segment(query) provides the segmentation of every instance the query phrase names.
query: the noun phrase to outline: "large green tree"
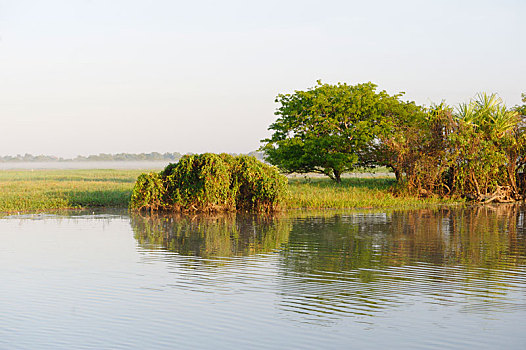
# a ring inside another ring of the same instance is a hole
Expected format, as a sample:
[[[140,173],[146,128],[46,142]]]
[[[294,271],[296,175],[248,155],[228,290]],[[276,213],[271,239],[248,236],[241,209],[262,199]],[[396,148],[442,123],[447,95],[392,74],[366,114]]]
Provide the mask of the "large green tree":
[[[351,86],[343,83],[332,85],[319,82],[315,87],[304,91],[296,91],[292,94],[279,94],[275,101],[280,104],[276,112],[277,120],[268,128],[274,132],[271,137],[261,141],[265,144],[261,148],[266,154],[266,159],[285,172],[307,173],[311,172],[324,174],[339,183],[343,173],[351,170],[365,160],[362,156],[379,135],[389,130],[390,114],[404,104],[399,99],[401,94],[391,96],[384,91],[377,91],[377,86],[370,82]]]

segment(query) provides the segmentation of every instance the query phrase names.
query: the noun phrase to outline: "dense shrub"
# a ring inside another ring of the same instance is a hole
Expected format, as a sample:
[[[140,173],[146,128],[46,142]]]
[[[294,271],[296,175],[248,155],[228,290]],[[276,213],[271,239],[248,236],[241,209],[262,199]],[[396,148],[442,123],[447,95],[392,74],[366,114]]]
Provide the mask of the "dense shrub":
[[[428,110],[416,109],[410,114],[406,115],[402,118],[393,116],[393,126],[389,133],[382,135],[376,151],[376,161],[393,169],[400,186],[399,187],[413,194],[435,193],[442,194],[449,192],[443,185],[443,177],[450,165],[450,158],[447,140],[451,131],[452,110],[442,104]]]
[[[156,173],[146,173],[139,176],[134,187],[131,198],[131,204],[132,208],[139,209],[148,208],[152,210],[158,210],[163,208],[163,199],[165,192],[165,188],[161,175]]]
[[[266,212],[272,211],[276,204],[282,200],[287,190],[287,181],[285,177],[279,174],[276,168],[267,165],[250,156],[240,156],[233,158],[231,165],[233,180],[233,188],[236,194],[236,206],[238,210]]]
[[[199,155],[184,156],[178,163],[168,165],[165,170],[161,173],[166,187],[166,194],[164,200],[167,206],[177,210],[182,209],[194,211],[230,211],[235,209],[235,197],[231,187],[232,179],[230,163],[224,161],[224,157],[216,154],[203,154]]]
[[[521,199],[524,194],[524,188],[520,188],[517,181],[525,166],[525,157],[526,135],[522,118],[517,112],[506,108],[502,100],[495,95],[481,94],[467,104],[462,104],[455,110],[443,104],[431,108],[415,114],[412,119],[398,120],[390,134],[383,139],[377,152],[380,162],[393,168],[397,174],[401,189],[420,195],[462,196],[479,201],[510,201]]]
[[[277,210],[281,202],[287,194],[287,181],[285,177],[279,174],[276,168],[266,165],[253,157],[206,153],[198,155],[186,155],[178,163],[170,164],[159,174],[144,174],[139,177],[134,188],[130,208],[138,209],[208,212],[241,210],[248,211],[268,212]]]

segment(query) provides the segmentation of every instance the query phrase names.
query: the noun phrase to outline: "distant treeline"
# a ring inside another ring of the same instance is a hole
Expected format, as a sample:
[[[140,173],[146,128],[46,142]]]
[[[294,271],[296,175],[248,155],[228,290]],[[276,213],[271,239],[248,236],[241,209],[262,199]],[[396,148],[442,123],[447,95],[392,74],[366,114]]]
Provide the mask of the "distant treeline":
[[[137,154],[131,153],[123,153],[111,154],[101,153],[97,155],[82,156],[80,155],[74,158],[65,158],[49,155],[36,155],[28,154],[12,156],[0,156],[0,162],[68,162],[77,161],[81,162],[88,161],[163,161],[176,162],[184,155],[178,152],[168,152],[164,153],[154,152],[149,153],[141,153]],[[259,152],[249,152],[248,156],[254,156],[258,159],[263,160],[263,153]]]

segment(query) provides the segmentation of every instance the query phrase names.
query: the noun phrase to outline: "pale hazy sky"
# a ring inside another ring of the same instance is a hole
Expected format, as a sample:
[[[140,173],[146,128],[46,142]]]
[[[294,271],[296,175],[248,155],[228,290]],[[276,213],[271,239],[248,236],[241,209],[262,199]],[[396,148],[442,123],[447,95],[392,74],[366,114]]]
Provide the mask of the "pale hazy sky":
[[[480,91],[496,92],[511,106],[520,103],[520,93],[526,91],[526,0],[455,0],[299,1],[275,0],[257,1],[69,0],[59,1],[0,0],[0,155],[31,154],[50,154],[67,157],[99,153],[138,152],[247,152],[259,148],[261,139],[269,135],[267,128],[275,119],[276,94],[312,87],[318,78],[327,83],[345,82],[352,84],[371,81],[391,93],[406,91],[406,99],[425,105],[445,99],[450,104],[466,101]]]

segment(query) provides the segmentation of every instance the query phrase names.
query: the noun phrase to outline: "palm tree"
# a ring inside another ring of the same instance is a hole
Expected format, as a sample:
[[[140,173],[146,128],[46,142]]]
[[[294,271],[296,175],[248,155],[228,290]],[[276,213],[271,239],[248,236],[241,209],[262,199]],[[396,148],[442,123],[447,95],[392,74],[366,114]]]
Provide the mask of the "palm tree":
[[[483,131],[487,139],[498,139],[509,133],[513,132],[519,121],[519,119],[516,111],[508,110],[504,104],[503,100],[495,94],[478,93],[476,98],[467,103],[460,104],[456,112],[456,116],[458,120],[468,125],[471,125]]]

